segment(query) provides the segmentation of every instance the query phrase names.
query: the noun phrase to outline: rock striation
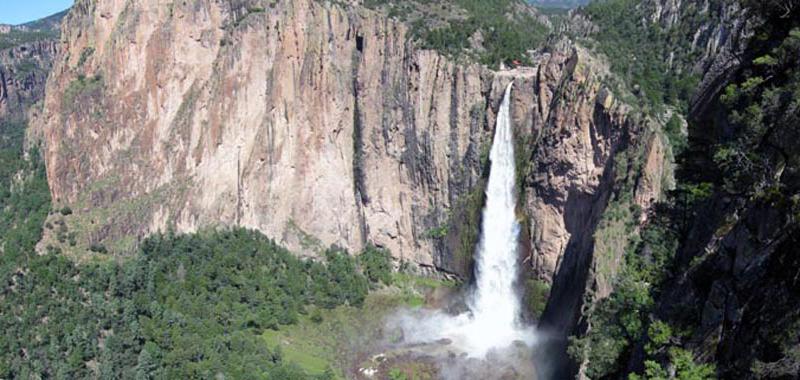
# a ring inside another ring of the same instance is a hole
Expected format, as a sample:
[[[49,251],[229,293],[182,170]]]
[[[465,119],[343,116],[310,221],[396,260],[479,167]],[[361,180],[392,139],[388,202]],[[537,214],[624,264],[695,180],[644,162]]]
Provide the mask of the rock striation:
[[[594,218],[602,212],[614,178],[610,174],[614,154],[631,146],[655,147],[653,170],[664,163],[653,133],[641,133],[648,128],[601,83],[607,69],[587,51],[565,40],[538,54],[535,66],[497,71],[417,48],[404,24],[354,4],[336,4],[311,0],[279,1],[263,8],[256,1],[165,3],[161,1],[79,0],[64,21],[62,50],[48,82],[44,110],[35,127],[45,136],[48,177],[54,201],[76,210],[69,222],[79,234],[78,250],[100,242],[118,253],[130,252],[140,238],[159,230],[192,231],[208,227],[236,225],[260,230],[296,252],[313,256],[333,244],[358,253],[367,243],[386,247],[397,260],[468,277],[479,221],[492,128],[506,83],[515,81],[512,109],[520,165],[521,218],[525,218],[524,256],[537,278],[551,282],[560,267],[571,267],[588,258]],[[659,197],[661,175],[653,174],[643,188],[642,207]]]
[[[23,44],[5,49],[0,51],[0,120],[19,120],[25,117],[27,107],[43,99],[47,76],[57,52],[58,44],[56,40],[42,40]]]

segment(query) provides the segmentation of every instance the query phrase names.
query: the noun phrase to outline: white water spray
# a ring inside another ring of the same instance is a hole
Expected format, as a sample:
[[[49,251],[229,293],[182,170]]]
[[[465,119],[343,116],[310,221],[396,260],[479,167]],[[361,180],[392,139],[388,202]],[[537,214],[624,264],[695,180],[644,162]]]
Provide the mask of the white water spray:
[[[491,168],[486,194],[486,203],[483,213],[481,237],[476,257],[476,287],[467,303],[470,312],[455,316],[441,314],[407,317],[399,323],[405,327],[406,340],[412,342],[429,342],[444,338],[449,339],[471,357],[484,357],[491,349],[508,347],[515,341],[521,341],[529,345],[534,343],[534,333],[532,328],[523,326],[520,321],[520,299],[514,288],[514,282],[517,276],[517,249],[519,228],[515,213],[516,202],[514,189],[515,181],[515,161],[510,112],[510,97],[513,82],[507,86],[498,115],[494,139],[490,154]]]
[[[476,258],[476,287],[469,304],[472,314],[472,327],[468,337],[474,345],[483,350],[509,343],[515,340],[527,340],[519,320],[520,308],[519,296],[514,288],[514,282],[517,276],[517,252],[519,228],[515,213],[516,203],[514,187],[515,183],[515,163],[513,134],[511,129],[510,102],[512,83],[506,88],[502,104],[498,113],[494,139],[490,154],[491,168],[486,194],[486,203],[483,213],[482,231],[478,254]]]

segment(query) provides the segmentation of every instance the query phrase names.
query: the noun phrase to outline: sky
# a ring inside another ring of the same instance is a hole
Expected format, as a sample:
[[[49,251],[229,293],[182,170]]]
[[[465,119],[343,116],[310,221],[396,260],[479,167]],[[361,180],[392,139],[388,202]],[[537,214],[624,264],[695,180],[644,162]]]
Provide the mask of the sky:
[[[74,0],[0,0],[0,24],[10,24],[15,25],[32,21],[48,16],[68,8],[73,4]]]

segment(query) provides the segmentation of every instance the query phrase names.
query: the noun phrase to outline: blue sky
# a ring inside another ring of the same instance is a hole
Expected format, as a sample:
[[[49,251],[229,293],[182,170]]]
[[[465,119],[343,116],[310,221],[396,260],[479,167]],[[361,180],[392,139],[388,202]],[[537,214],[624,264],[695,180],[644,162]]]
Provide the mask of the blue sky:
[[[10,24],[15,25],[42,18],[65,9],[69,7],[73,4],[74,0],[0,0],[0,24]]]

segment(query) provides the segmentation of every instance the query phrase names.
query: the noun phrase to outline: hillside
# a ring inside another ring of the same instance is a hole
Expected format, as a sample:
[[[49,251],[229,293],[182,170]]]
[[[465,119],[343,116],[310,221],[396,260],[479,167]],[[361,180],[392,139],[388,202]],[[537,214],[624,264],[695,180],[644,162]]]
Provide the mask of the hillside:
[[[379,11],[387,17],[400,20],[410,26],[410,36],[424,48],[436,50],[452,58],[470,59],[495,68],[500,64],[511,65],[515,62],[520,63],[531,64],[530,53],[538,48],[547,35],[550,24],[548,19],[520,0],[507,0],[488,2],[477,0],[455,0],[433,3],[422,0],[402,1],[380,0],[369,0],[364,2],[365,6]]]
[[[68,11],[63,11],[45,18],[20,25],[4,25],[0,24],[0,50],[3,50],[36,41],[58,39],[60,32],[60,25],[62,20]]]
[[[0,121],[19,121],[24,119],[28,107],[43,98],[46,79],[58,50],[57,44],[60,33],[60,23],[67,12],[62,12],[40,20],[18,26],[0,25]]]
[[[620,68],[628,71],[642,91],[665,94],[651,99],[651,104],[671,99],[687,113],[688,142],[681,144],[675,190],[647,216],[650,221],[627,247],[622,270],[610,297],[600,300],[582,322],[584,331],[572,338],[569,351],[578,364],[580,373],[591,378],[618,378],[634,370],[645,378],[703,378],[790,378],[798,376],[797,346],[798,296],[796,284],[797,264],[791,249],[798,239],[794,202],[797,192],[796,151],[780,141],[792,140],[798,116],[796,79],[798,46],[798,5],[791,3],[687,3],[672,7],[665,3],[644,4],[638,9],[659,11],[642,30],[641,19],[613,16],[613,7],[626,5],[620,1],[594,4],[585,11],[588,18],[601,25],[599,42],[634,48],[642,70],[660,66],[646,63],[665,59],[672,72],[697,77],[698,87],[687,96],[668,96],[669,86],[653,83],[641,85],[642,81],[665,78],[621,63]],[[644,49],[643,43],[661,47],[662,57],[645,58],[653,49]],[[703,8],[708,9],[713,24],[691,15]],[[648,34],[646,41],[630,41],[630,36]],[[639,33],[617,32],[626,28],[641,29]],[[689,56],[681,47],[691,46]],[[692,360],[706,363],[697,367]]]
[[[558,8],[569,9],[587,5],[591,0],[529,0],[529,3],[535,6],[545,8]]]

